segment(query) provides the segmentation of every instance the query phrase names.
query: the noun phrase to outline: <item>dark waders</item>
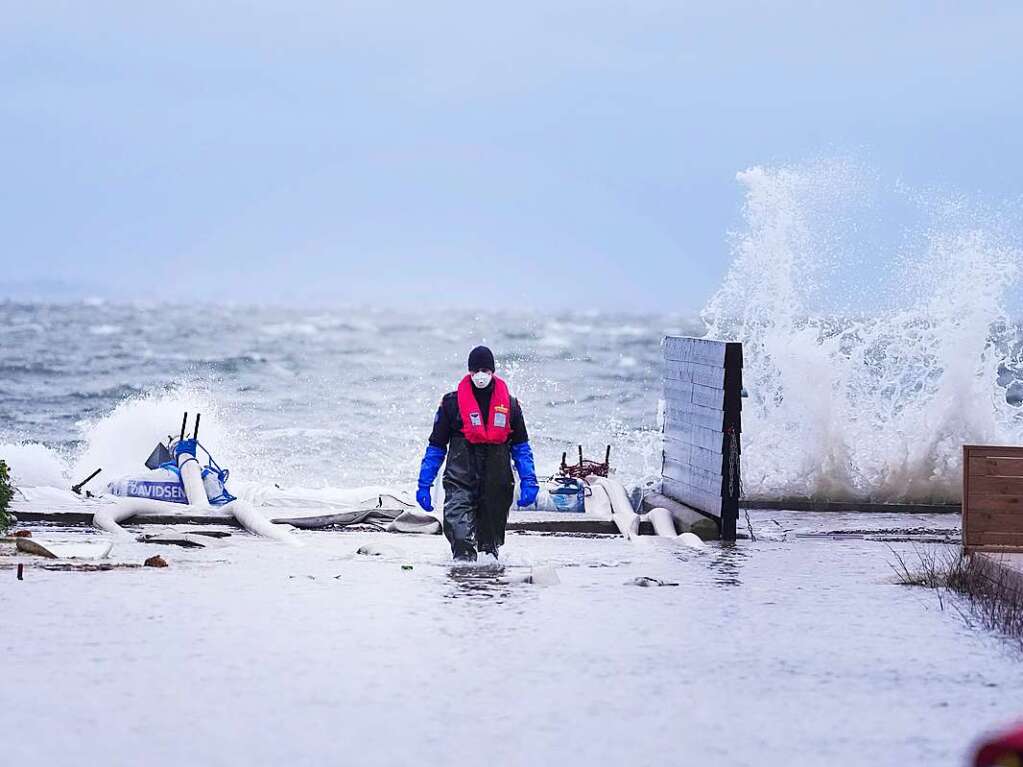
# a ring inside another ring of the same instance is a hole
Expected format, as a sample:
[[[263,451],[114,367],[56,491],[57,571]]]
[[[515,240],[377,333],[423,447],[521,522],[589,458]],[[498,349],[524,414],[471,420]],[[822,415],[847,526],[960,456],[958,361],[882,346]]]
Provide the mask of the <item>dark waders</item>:
[[[505,528],[514,492],[514,483],[510,461],[509,445],[471,445],[461,434],[452,436],[443,482],[445,493],[443,513],[445,534],[451,545],[453,557],[457,560],[476,561],[478,550],[496,555],[500,546],[504,544]]]

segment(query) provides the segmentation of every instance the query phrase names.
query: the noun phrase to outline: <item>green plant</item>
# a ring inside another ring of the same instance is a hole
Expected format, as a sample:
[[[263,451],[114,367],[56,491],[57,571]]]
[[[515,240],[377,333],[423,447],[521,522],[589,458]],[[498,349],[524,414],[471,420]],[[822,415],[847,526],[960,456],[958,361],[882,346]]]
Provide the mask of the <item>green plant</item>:
[[[11,525],[11,518],[9,512],[9,505],[13,496],[14,490],[10,478],[9,468],[4,460],[0,459],[0,532],[5,530]]]

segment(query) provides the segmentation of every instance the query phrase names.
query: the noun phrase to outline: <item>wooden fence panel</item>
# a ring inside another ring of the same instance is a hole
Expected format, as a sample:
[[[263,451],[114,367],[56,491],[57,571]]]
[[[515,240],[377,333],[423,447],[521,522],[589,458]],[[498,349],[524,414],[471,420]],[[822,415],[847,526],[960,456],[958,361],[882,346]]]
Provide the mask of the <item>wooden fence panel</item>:
[[[683,337],[666,337],[663,341],[665,410],[662,473],[662,494],[717,520],[724,540],[735,540],[740,482],[739,465],[741,424],[742,356],[741,344]]]
[[[984,550],[1011,551],[1023,551],[1023,447],[965,445],[963,449],[963,491],[962,532],[964,548],[968,551]]]

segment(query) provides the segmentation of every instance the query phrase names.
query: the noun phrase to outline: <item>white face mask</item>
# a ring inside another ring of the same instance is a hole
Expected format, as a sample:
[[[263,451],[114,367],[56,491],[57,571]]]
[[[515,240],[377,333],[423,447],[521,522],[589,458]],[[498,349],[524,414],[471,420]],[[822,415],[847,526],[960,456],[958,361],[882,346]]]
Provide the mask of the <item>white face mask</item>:
[[[472,381],[475,387],[481,389],[486,388],[491,382],[493,374],[487,371],[478,371],[471,374]]]

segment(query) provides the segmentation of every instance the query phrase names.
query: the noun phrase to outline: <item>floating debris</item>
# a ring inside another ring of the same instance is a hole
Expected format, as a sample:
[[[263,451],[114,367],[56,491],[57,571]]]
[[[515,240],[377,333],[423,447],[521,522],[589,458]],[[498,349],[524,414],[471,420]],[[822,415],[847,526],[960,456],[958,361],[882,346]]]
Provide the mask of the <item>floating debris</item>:
[[[396,548],[387,545],[371,544],[366,544],[361,546],[357,549],[356,554],[366,556],[400,556],[402,552]]]
[[[73,543],[52,541],[22,537],[16,537],[16,544],[17,550],[24,553],[51,559],[84,559],[91,560],[104,558],[110,553],[113,543],[108,541],[84,542]]]
[[[197,540],[190,534],[142,534],[137,537],[136,540],[143,543],[180,546],[184,548],[204,548],[207,544],[201,540]]]
[[[679,582],[671,582],[645,576],[640,576],[626,582],[625,585],[631,585],[641,587],[655,587],[678,586]]]
[[[154,556],[147,558],[144,563],[145,567],[163,568],[168,567],[168,563],[159,555],[154,555]]]
[[[529,576],[527,582],[535,585],[544,586],[560,585],[560,579],[555,568],[551,566],[539,566],[533,567]]]

